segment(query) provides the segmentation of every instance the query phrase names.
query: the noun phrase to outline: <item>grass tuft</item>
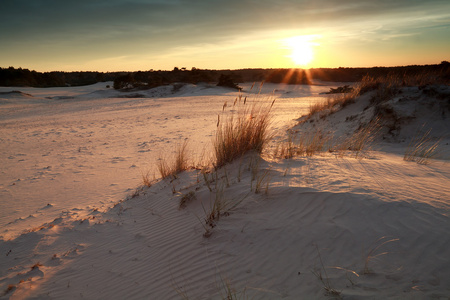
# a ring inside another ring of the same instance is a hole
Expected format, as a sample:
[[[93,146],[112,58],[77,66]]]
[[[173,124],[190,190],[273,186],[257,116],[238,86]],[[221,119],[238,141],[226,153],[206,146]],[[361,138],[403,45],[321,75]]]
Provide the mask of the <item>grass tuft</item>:
[[[214,142],[213,140],[215,159],[214,168],[219,168],[230,162],[241,157],[249,151],[255,151],[260,154],[271,138],[268,129],[271,119],[271,111],[274,104],[275,100],[267,103],[254,101],[251,105],[245,97],[243,102],[240,95],[231,107],[231,112],[227,115],[222,111],[222,117],[218,115],[217,129]],[[227,107],[225,102],[223,110]]]
[[[187,139],[181,145],[177,146],[175,156],[171,165],[170,166],[166,159],[162,157],[158,160],[157,167],[160,174],[163,179],[170,177],[176,178],[176,175],[188,169],[187,156]]]

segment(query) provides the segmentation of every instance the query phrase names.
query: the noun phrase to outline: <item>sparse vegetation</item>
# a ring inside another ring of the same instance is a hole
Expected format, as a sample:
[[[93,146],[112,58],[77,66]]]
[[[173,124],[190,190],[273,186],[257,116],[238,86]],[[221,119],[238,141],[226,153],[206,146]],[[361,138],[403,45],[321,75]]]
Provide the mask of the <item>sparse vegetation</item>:
[[[413,137],[406,150],[404,156],[404,161],[414,161],[420,164],[428,164],[430,159],[434,157],[440,142],[440,139],[432,139],[430,136],[431,129],[424,132],[420,131]]]
[[[321,119],[333,113],[350,104],[355,102],[356,97],[360,95],[359,91],[360,91],[358,84],[357,87],[349,89],[349,91],[332,97],[328,97],[326,101],[320,102],[310,105],[309,113],[304,121],[308,120],[314,115],[318,115]]]
[[[221,291],[221,299],[226,300],[231,300],[248,299],[245,288],[240,292],[237,291],[233,286],[230,279],[226,278],[222,278],[222,275],[220,278],[220,286],[219,290]]]
[[[356,131],[342,143],[337,145],[336,149],[342,153],[342,151],[351,150],[355,155],[355,157],[359,157],[363,152],[368,150],[381,128],[380,121],[379,117],[375,119],[366,124],[361,125],[361,127]]]
[[[164,157],[160,157],[157,164],[158,171],[163,179],[170,177],[175,178],[177,174],[184,171],[188,169],[187,158],[187,139],[182,144],[177,146],[175,157],[170,165]]]
[[[274,157],[287,159],[296,156],[314,156],[317,152],[326,151],[330,149],[331,136],[324,133],[320,130],[314,130],[316,131],[307,132],[297,136],[292,133],[288,133],[288,140],[275,148]]]
[[[364,264],[363,274],[371,274],[373,271],[369,269],[369,263],[374,259],[380,256],[390,253],[386,251],[378,253],[377,251],[383,246],[389,243],[391,243],[399,240],[398,238],[390,239],[388,241],[387,237],[383,237],[379,239],[371,246],[371,248],[368,252],[365,259]]]
[[[270,182],[270,168],[265,170],[264,169],[261,175],[260,169],[261,157],[258,155],[252,155],[250,158],[249,165],[249,169],[251,173],[250,190],[255,192],[256,194],[260,193],[263,187],[265,186],[265,191],[266,195],[268,193],[268,189]],[[253,188],[253,183],[255,180],[255,185]]]
[[[246,198],[248,194],[240,199],[229,199],[224,196],[224,188],[223,183],[218,184],[218,178],[216,178],[216,184],[215,189],[212,193],[213,200],[211,201],[209,210],[203,207],[205,215],[204,222],[205,225],[202,224],[205,230],[204,237],[208,237],[212,234],[211,230],[216,226],[216,222],[224,215],[228,215],[230,211],[234,209]]]
[[[248,104],[246,96],[243,100],[241,95],[238,96],[232,106],[232,111],[227,115],[224,113],[228,103],[224,103],[222,117],[218,114],[218,119],[216,135],[213,143],[214,147],[215,159],[214,167],[219,168],[251,151],[261,153],[271,137],[268,129],[271,119],[271,110],[275,101],[269,102],[255,102]]]
[[[195,192],[193,191],[188,192],[188,193],[183,195],[180,200],[179,204],[179,208],[181,209],[186,207],[187,203],[188,203],[195,200],[196,198]]]
[[[270,181],[270,168],[260,172],[261,153],[271,136],[268,130],[270,123],[270,113],[275,101],[265,103],[261,102],[248,102],[246,97],[239,95],[231,106],[226,101],[223,106],[222,114],[218,115],[216,135],[212,145],[215,157],[211,168],[202,167],[197,176],[197,184],[199,184],[201,175],[210,193],[210,205],[208,209],[203,206],[204,218],[199,219],[205,231],[203,237],[209,237],[219,221],[220,217],[228,215],[230,211],[236,208],[246,197],[239,199],[230,199],[226,197],[226,189],[232,185],[234,179],[232,173],[228,172],[226,165],[240,158],[237,182],[241,182],[244,155],[252,152],[256,154],[251,156],[247,171],[250,172],[250,190],[255,193],[260,193],[265,185],[267,193]],[[274,153],[274,157],[291,158],[295,156],[311,156],[323,151],[336,151],[343,155],[344,151],[352,151],[356,157],[360,157],[369,147],[382,127],[382,117],[375,112],[372,120],[363,124],[346,139],[333,145],[331,133],[326,133],[322,130],[318,129],[297,135],[293,131],[289,132],[287,141],[279,144]],[[356,97],[368,91],[373,91],[371,105],[379,105],[399,93],[400,87],[409,83],[407,79],[392,75],[385,78],[375,78],[367,76],[354,88],[346,86],[333,92],[346,94],[330,98],[325,102],[311,106],[310,111],[311,115],[328,110],[324,115],[332,113],[349,104],[355,102]],[[319,250],[316,245],[320,263],[320,267],[311,271],[323,285],[326,295],[340,297],[341,292],[333,287],[337,281],[330,280],[327,270],[334,269],[344,271],[349,282],[355,286],[354,279],[361,276],[354,271],[340,267],[325,267]],[[420,137],[413,139],[405,155],[404,160],[412,160],[423,163],[434,154],[438,142],[427,140],[429,131]],[[162,178],[171,177],[176,178],[176,174],[186,169],[186,142],[178,148],[176,157],[171,165],[161,158],[158,168]],[[398,240],[383,237],[370,247],[364,259],[364,267],[359,274],[370,274],[374,272],[369,266],[377,258],[390,252],[380,251],[385,245]],[[224,292],[223,299],[237,299],[237,293],[228,280],[222,280],[221,284]],[[183,208],[190,202],[196,199],[195,191],[190,191],[180,197],[179,208]],[[146,186],[146,179],[148,174],[142,178]],[[188,300],[184,292],[179,294]],[[417,156],[425,160],[417,160]]]
[[[241,291],[236,290],[229,278],[224,278],[219,274],[220,281],[217,285],[217,292],[220,296],[220,299],[225,300],[241,300],[249,299],[246,293],[246,287]],[[187,294],[186,290],[180,285],[176,284],[175,290],[181,298],[187,300],[191,299]]]
[[[143,186],[144,185],[148,187],[151,187],[154,180],[152,180],[150,176],[150,172],[148,171],[145,173],[143,173],[141,174]]]
[[[342,293],[341,292],[333,288],[329,280],[329,278],[325,267],[323,263],[321,255],[319,249],[317,245],[315,245],[316,249],[317,249],[320,265],[321,267],[317,269],[311,271],[321,282],[325,291],[325,294],[328,295],[334,296],[338,296]],[[324,275],[323,277],[322,272],[323,270]]]
[[[312,116],[316,115],[322,118],[337,111],[346,106],[354,102],[357,97],[371,91],[376,91],[371,99],[372,105],[378,105],[390,99],[399,93],[401,87],[422,86],[441,83],[448,84],[448,75],[445,75],[450,71],[443,66],[443,69],[428,70],[423,70],[415,72],[399,72],[393,69],[386,74],[367,75],[363,76],[359,82],[353,87],[345,86],[331,89],[329,93],[343,93],[333,98],[329,98],[325,101],[311,105],[309,113],[303,120],[303,122],[309,120]]]

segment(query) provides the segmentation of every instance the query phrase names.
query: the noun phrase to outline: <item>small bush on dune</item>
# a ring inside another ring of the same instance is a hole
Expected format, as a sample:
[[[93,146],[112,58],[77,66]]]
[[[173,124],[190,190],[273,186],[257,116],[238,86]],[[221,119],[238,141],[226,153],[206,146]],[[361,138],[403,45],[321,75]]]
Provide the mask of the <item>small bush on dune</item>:
[[[214,167],[219,168],[251,151],[255,151],[261,153],[271,137],[268,131],[271,119],[271,110],[275,101],[265,103],[255,101],[251,104],[247,103],[247,98],[242,99],[241,94],[234,102],[231,112],[226,116],[225,111],[227,103],[224,104],[222,116],[218,115],[217,131],[213,142],[215,158]]]
[[[349,86],[350,85],[345,85],[337,88],[330,88],[330,91],[325,94],[329,94],[344,93],[346,93],[353,92],[354,88]]]
[[[220,79],[219,77],[219,81],[217,85],[218,86],[229,87],[234,89],[241,90],[242,88],[235,83],[231,77],[232,76],[221,74]]]

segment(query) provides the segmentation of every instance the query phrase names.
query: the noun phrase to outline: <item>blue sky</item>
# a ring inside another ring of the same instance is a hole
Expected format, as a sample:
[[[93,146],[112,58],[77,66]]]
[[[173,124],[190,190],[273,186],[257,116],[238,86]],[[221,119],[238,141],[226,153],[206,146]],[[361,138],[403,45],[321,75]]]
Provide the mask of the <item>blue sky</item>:
[[[439,63],[443,60],[450,60],[450,0],[417,1],[413,0],[370,1],[330,0],[307,1],[299,0],[261,0],[257,1],[235,0],[133,0],[0,0],[0,67],[14,66],[44,71],[58,70],[69,71],[83,70],[102,71],[169,69],[174,67],[227,69],[244,68],[311,67],[360,67]],[[300,55],[309,51],[312,55],[308,62],[293,58],[294,53]],[[302,42],[294,46],[288,41],[297,36]]]

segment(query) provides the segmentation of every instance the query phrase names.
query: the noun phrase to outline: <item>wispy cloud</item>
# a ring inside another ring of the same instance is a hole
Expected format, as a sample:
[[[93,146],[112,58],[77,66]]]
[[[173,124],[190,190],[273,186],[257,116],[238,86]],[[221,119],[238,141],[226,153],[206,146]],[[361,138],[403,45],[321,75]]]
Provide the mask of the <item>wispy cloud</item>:
[[[380,1],[366,0],[319,0],[315,1],[299,0],[234,0],[222,1],[200,0],[32,0],[2,0],[0,12],[0,47],[3,57],[29,56],[31,50],[41,52],[42,58],[47,56],[43,49],[70,52],[74,58],[84,59],[88,55],[99,60],[104,54],[108,57],[116,57],[124,55],[148,56],[166,54],[188,49],[198,49],[203,52],[210,48],[210,53],[221,52],[220,48],[245,49],[253,46],[244,46],[246,40],[258,41],[265,45],[265,37],[278,38],[273,36],[290,32],[292,36],[305,35],[320,35],[329,42],[339,43],[347,41],[391,41],[415,36],[431,30],[440,31],[435,27],[450,28],[450,2],[446,0],[419,1],[415,0]],[[245,41],[240,45],[233,42],[241,38]]]

